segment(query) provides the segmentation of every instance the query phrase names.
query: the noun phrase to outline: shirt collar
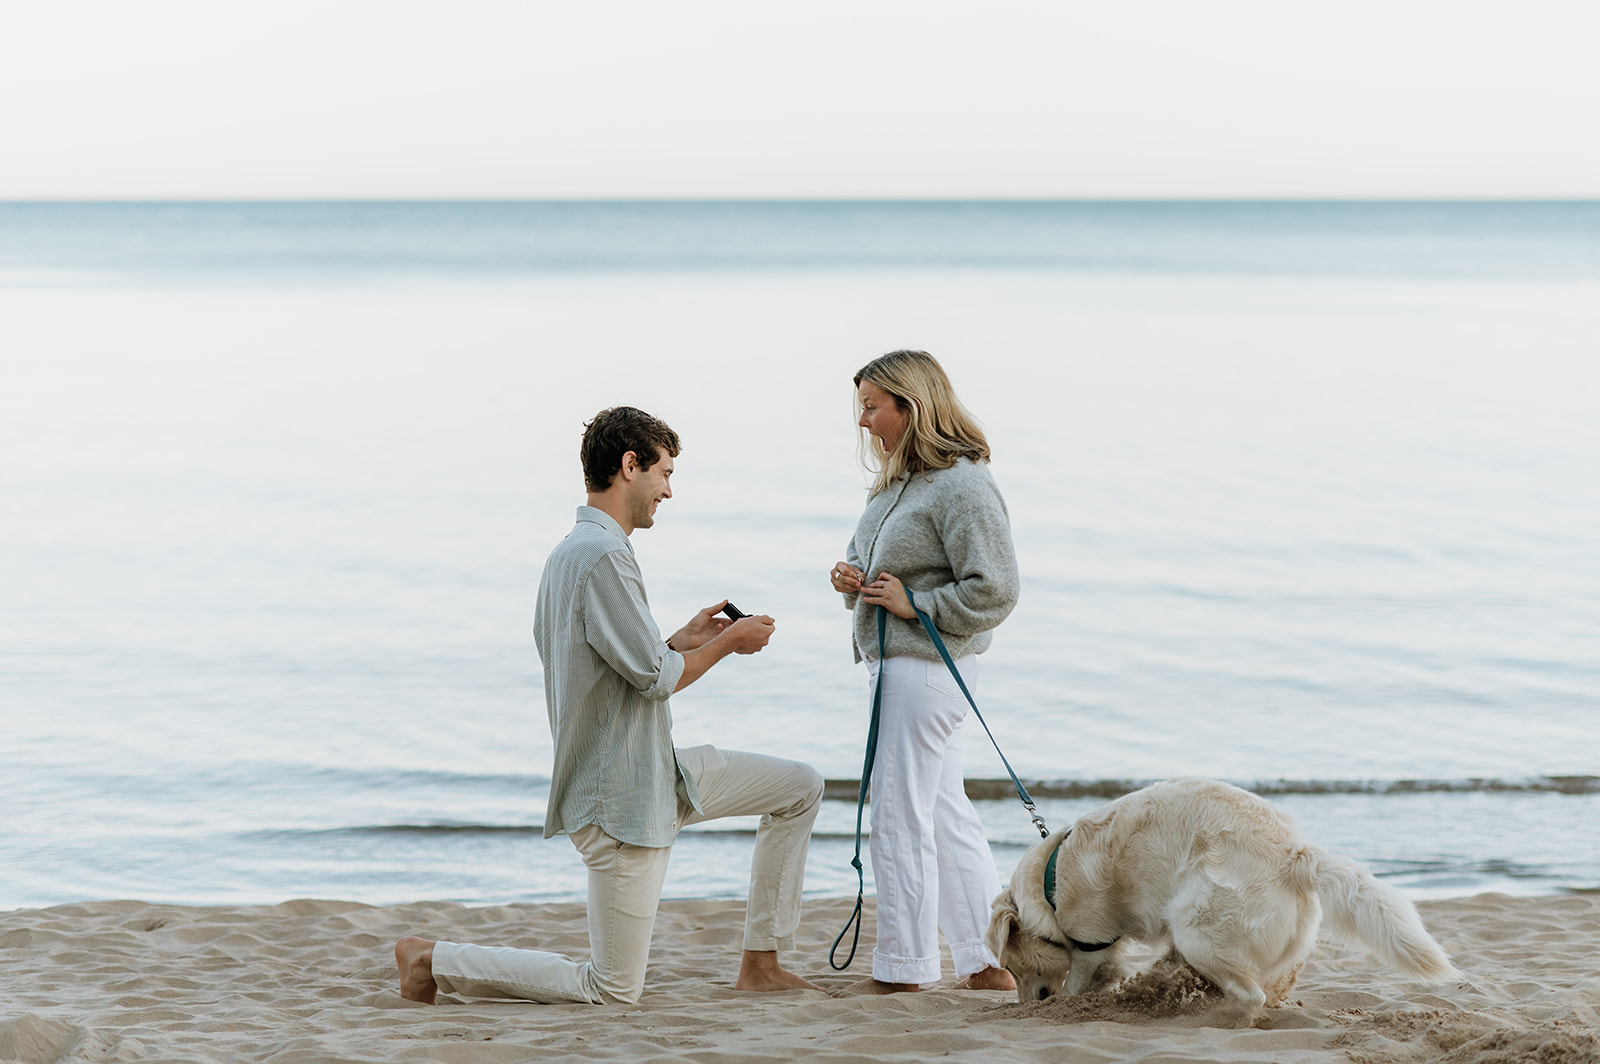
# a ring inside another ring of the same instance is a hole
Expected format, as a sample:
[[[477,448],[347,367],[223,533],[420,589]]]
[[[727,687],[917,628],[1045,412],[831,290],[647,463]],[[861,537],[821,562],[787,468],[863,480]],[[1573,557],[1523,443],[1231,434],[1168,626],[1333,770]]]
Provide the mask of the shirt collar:
[[[629,538],[615,519],[601,509],[585,505],[579,505],[576,512],[576,520],[580,523],[591,523],[599,526],[620,539],[627,545],[631,553],[633,549]]]

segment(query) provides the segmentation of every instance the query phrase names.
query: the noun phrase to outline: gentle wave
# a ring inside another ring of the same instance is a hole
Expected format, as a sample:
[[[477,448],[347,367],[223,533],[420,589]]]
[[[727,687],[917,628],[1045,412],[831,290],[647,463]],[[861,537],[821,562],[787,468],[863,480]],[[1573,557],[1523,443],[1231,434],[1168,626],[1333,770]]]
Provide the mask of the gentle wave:
[[[1517,779],[1488,778],[1375,780],[1333,779],[1227,781],[1262,795],[1308,795],[1515,792],[1579,795],[1600,794],[1600,776],[1542,776]],[[1071,799],[1098,798],[1113,799],[1159,781],[1155,779],[1104,779],[1100,780],[1024,780],[1022,784],[1032,798]],[[968,779],[964,782],[967,795],[974,800],[1000,800],[1017,797],[1015,785],[1010,779]],[[856,801],[859,796],[859,780],[830,779],[825,782],[825,799]]]
[[[258,838],[317,837],[328,838],[342,836],[398,835],[434,836],[449,835],[534,835],[543,837],[543,824],[495,824],[441,823],[437,824],[380,824],[310,829],[280,829],[242,833]]]
[[[1307,797],[1512,794],[1585,796],[1600,795],[1600,776],[1546,776],[1516,779],[1310,780],[1231,781],[1250,791],[1269,797]],[[273,828],[238,833],[259,839],[301,837],[527,835],[543,837],[543,822],[507,823],[443,820],[434,822],[392,822],[297,828]],[[1105,779],[1090,781],[1022,781],[1030,797],[1036,800],[1098,801],[1114,799],[1159,781]],[[1002,810],[1019,798],[1011,779],[966,779],[967,796],[989,808]],[[701,836],[754,837],[753,816],[701,823],[685,829]],[[859,794],[859,782],[848,779],[825,780],[824,801],[855,804]],[[811,837],[818,840],[852,839],[854,831],[817,827]],[[449,774],[466,783],[480,782],[469,774]],[[1004,846],[1013,840],[996,836],[990,842]]]
[[[538,823],[516,825],[447,823],[443,824],[378,824],[306,829],[275,829],[237,833],[235,837],[243,839],[276,840],[414,836],[420,838],[454,836],[533,836],[543,838],[544,824]],[[753,817],[696,824],[683,832],[698,837],[754,838],[757,832]],[[809,836],[815,841],[852,840],[855,836],[853,831],[835,831],[818,829]],[[863,835],[869,834],[863,825]]]
[[[308,768],[279,763],[232,762],[212,767],[210,774],[191,774],[188,785],[225,782],[233,786],[252,779],[359,787],[363,789],[405,790],[420,787],[446,791],[456,788],[544,796],[550,784],[549,776],[537,773],[479,773],[425,769],[370,769],[357,766],[319,766]],[[1264,795],[1381,794],[1505,792],[1551,793],[1581,795],[1600,793],[1600,775],[1537,775],[1524,777],[1407,778],[1399,779],[1342,778],[1320,779],[1263,778],[1225,780],[1237,786]],[[1153,784],[1165,777],[1085,779],[1022,779],[1023,786],[1034,798],[1097,798],[1112,799]],[[1016,797],[1015,785],[1011,779],[969,777],[964,782],[967,795],[974,800],[997,800]],[[860,787],[859,778],[826,778],[824,799],[856,801]],[[434,830],[455,827],[451,821],[416,826]],[[150,786],[146,777],[129,775],[125,782]],[[101,773],[97,779],[104,784],[113,778]]]

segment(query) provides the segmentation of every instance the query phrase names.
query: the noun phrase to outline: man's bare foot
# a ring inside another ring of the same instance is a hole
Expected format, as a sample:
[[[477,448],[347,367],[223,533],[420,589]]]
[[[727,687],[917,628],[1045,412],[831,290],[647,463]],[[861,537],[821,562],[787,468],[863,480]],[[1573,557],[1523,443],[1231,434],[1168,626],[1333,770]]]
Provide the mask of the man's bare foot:
[[[759,951],[745,950],[742,957],[740,973],[734,987],[738,991],[767,992],[797,989],[822,990],[823,988],[783,968],[778,964],[776,951]]]
[[[438,988],[431,971],[433,942],[414,937],[403,937],[395,944],[395,955],[400,977],[400,991],[403,998],[428,1004],[435,1004]]]
[[[854,994],[886,995],[905,992],[920,992],[921,988],[920,984],[906,983],[892,983],[880,981],[873,978],[868,978],[851,985],[846,992]]]
[[[1006,969],[990,967],[966,977],[955,984],[954,989],[1012,991],[1017,988],[1014,979]]]

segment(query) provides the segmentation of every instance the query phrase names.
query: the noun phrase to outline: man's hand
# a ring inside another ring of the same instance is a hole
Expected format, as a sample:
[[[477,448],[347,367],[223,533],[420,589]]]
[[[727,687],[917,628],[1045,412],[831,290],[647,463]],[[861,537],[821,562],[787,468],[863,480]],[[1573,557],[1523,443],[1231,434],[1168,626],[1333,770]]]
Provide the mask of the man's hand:
[[[723,603],[711,608],[699,615],[718,625],[718,633],[700,645],[684,653],[684,670],[674,691],[680,691],[694,682],[717,662],[730,653],[747,655],[757,653],[767,645],[773,635],[775,624],[773,617],[765,615],[746,616],[735,622],[719,621],[709,615],[722,608]],[[692,621],[688,628],[697,623]],[[674,641],[680,636],[675,634]]]
[[[763,649],[771,639],[775,626],[774,618],[766,615],[753,615],[744,617],[728,626],[722,635],[723,639],[729,641],[732,652],[739,654],[753,654]]]
[[[668,639],[668,644],[679,653],[685,653],[699,648],[714,638],[733,623],[727,619],[717,615],[727,603],[727,599],[701,610],[687,623]]]

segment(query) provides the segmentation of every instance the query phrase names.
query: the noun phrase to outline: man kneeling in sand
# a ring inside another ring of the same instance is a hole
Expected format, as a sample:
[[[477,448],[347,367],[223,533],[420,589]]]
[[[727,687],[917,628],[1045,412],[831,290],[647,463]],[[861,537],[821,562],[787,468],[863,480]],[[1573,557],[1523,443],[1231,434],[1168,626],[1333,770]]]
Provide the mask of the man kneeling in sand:
[[[544,837],[567,833],[588,867],[588,920],[592,959],[582,964],[554,953],[403,938],[394,947],[403,997],[432,1004],[438,991],[549,1002],[635,1003],[642,993],[651,934],[672,843],[682,826],[720,817],[759,814],[738,990],[822,989],[779,966],[776,951],[793,947],[808,842],[824,785],[819,773],[802,763],[706,746],[674,750],[668,696],[690,685],[727,654],[754,654],[768,643],[775,627],[771,617],[757,615],[730,622],[716,616],[725,603],[706,608],[665,641],[648,609],[643,579],[628,538],[636,528],[650,528],[659,502],[667,499],[680,439],[666,424],[636,408],[620,407],[604,410],[588,424],[579,450],[589,496],[573,529],[548,557],[538,593],[535,630],[555,751]]]

